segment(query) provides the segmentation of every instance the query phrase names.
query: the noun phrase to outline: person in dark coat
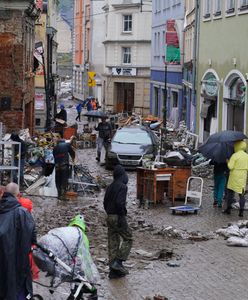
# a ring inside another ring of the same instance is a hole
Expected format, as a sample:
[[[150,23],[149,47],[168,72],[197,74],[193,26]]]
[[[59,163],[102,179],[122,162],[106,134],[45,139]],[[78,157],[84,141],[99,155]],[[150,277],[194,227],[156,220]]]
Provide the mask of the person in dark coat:
[[[64,130],[64,128],[68,125],[66,124],[67,120],[67,110],[66,112],[65,107],[62,103],[60,106],[60,112],[55,115],[55,132],[59,133],[62,138],[63,138]],[[63,121],[60,121],[61,120]]]
[[[75,157],[75,153],[71,145],[71,144],[65,142],[65,140],[61,139],[54,148],[53,150],[53,154],[55,163],[55,177],[56,185],[58,192],[58,198],[62,200],[65,200],[65,193],[67,190],[69,175],[69,154],[74,162]]]
[[[66,112],[65,107],[62,103],[60,106],[60,110],[61,109],[59,113],[56,114],[55,118],[57,118],[65,121],[66,123],[67,121],[67,110]]]
[[[18,166],[18,162],[20,158],[20,184],[23,185],[24,181],[24,170],[26,154],[27,150],[26,143],[20,138],[18,134],[14,133],[12,133],[10,139],[15,142],[19,142],[21,145],[21,155],[19,158],[19,146],[17,145],[14,146],[14,165],[17,166]],[[17,183],[18,183],[17,171],[16,173],[15,171],[13,178],[14,182]]]
[[[108,144],[109,146],[109,141],[112,137],[112,129],[111,124],[106,121],[107,117],[103,117],[102,120],[95,129],[95,130],[99,132],[99,134],[97,140],[97,155],[96,159],[99,163],[100,162],[102,149],[104,147],[107,152]]]
[[[114,180],[107,188],[104,199],[104,208],[107,214],[108,238],[108,245],[109,265],[110,269],[109,278],[116,278],[124,276],[129,273],[128,272],[123,265],[122,262],[127,260],[132,246],[132,232],[128,225],[126,218],[127,212],[126,205],[127,189],[128,177],[123,166],[117,165],[114,170],[113,174]]]
[[[16,197],[19,193],[19,189],[18,185],[14,183],[10,183],[6,187],[5,191],[0,199],[0,250],[0,300],[31,299],[32,293],[32,281],[31,270],[29,262],[29,254],[31,250],[31,245],[36,243],[35,223],[30,213],[26,209],[21,206]],[[31,298],[25,298],[29,296]]]

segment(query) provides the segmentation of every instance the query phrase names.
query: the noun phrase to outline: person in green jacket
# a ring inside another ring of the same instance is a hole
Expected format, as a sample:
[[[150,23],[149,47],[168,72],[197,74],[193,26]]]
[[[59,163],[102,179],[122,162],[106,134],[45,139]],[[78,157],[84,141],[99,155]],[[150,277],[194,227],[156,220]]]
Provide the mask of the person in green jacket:
[[[239,141],[234,143],[234,152],[235,152],[227,163],[230,173],[228,180],[227,189],[228,189],[227,194],[227,207],[224,213],[231,214],[231,205],[234,199],[234,193],[238,193],[240,201],[239,202],[240,204],[239,217],[243,217],[243,213],[245,204],[245,199],[244,195],[247,181],[248,161],[248,155],[245,151],[247,146],[244,141]]]

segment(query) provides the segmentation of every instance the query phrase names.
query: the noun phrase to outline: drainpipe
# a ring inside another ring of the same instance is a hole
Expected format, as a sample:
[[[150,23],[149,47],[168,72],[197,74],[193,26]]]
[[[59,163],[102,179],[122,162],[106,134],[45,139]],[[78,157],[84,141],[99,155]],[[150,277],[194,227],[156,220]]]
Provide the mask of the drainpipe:
[[[195,0],[195,23],[194,32],[193,51],[193,69],[192,67],[193,72],[192,77],[192,100],[194,107],[195,105],[194,120],[194,124],[193,129],[195,133],[196,130],[197,110],[196,87],[197,89],[197,64],[198,60],[197,59],[198,55],[199,43],[199,39],[200,11],[200,4],[199,0]]]

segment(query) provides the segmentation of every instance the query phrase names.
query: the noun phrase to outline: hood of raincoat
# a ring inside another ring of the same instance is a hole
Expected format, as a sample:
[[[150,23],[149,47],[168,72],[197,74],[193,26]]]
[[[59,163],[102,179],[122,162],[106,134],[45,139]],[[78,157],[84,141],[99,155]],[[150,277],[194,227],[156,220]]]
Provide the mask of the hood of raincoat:
[[[247,146],[246,142],[242,141],[237,141],[236,143],[235,141],[234,148],[234,152],[237,152],[243,150],[241,151],[245,151],[247,147]]]
[[[68,226],[75,226],[79,227],[84,233],[86,231],[86,227],[85,223],[84,218],[82,215],[78,215],[74,217],[71,221]]]
[[[0,201],[0,214],[3,214],[12,210],[22,205],[18,202],[18,201],[16,197],[15,197],[11,194],[7,192],[6,191],[3,195],[1,200]]]
[[[125,170],[121,165],[117,165],[114,170],[113,175],[114,180],[120,180],[122,183],[127,184],[128,182],[128,178],[127,174]]]

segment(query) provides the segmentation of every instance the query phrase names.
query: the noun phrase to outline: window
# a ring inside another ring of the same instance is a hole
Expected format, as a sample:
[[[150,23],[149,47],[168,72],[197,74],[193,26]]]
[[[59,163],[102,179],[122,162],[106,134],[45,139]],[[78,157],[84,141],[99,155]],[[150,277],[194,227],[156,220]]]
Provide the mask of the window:
[[[246,10],[248,9],[248,0],[240,0],[240,6],[239,10],[241,11]]]
[[[36,118],[35,121],[35,126],[41,126],[41,119]]]
[[[159,89],[156,87],[154,87],[154,101],[153,114],[156,116],[158,116],[159,112]]]
[[[121,48],[123,49],[123,64],[131,64],[131,48],[129,47],[125,47]]]
[[[208,18],[210,17],[211,7],[211,1],[209,0],[205,0],[204,5],[204,15],[203,13],[204,18]]]
[[[160,55],[160,47],[161,43],[160,38],[160,32],[158,32],[158,48],[157,46],[158,53],[156,54]]]
[[[154,36],[154,53],[156,57],[157,54],[157,33],[155,33]]]
[[[226,13],[233,13],[235,10],[235,0],[227,0],[227,9]]]
[[[214,15],[217,16],[221,15],[221,1],[223,0],[215,0]]]
[[[161,0],[157,0],[157,11],[161,11]]]
[[[123,18],[123,32],[132,32],[132,15],[124,15]]]

